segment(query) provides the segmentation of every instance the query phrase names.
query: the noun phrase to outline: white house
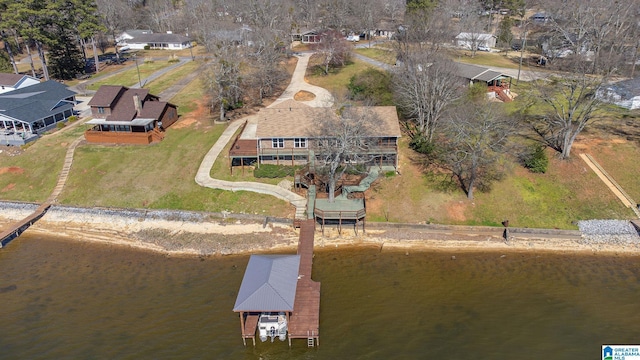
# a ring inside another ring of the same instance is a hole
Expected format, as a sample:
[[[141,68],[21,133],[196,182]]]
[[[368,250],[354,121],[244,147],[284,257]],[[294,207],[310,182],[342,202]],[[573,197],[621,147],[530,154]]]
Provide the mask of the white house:
[[[128,39],[121,36],[122,39],[118,45],[127,46],[131,49],[136,49],[141,50],[148,46],[149,49],[181,50],[186,49],[192,46],[192,39],[186,36],[171,33],[170,31],[166,33],[155,33],[141,34]]]
[[[622,81],[611,84],[597,94],[598,96],[605,101],[609,102],[630,110],[640,109],[640,77],[635,77],[637,78]]]
[[[39,79],[27,75],[4,73],[0,73],[0,94],[26,87],[40,83]]]
[[[480,47],[492,48],[496,46],[497,37],[492,34],[480,33],[466,32],[462,32],[455,37],[457,46],[470,50],[475,49],[477,50]]]

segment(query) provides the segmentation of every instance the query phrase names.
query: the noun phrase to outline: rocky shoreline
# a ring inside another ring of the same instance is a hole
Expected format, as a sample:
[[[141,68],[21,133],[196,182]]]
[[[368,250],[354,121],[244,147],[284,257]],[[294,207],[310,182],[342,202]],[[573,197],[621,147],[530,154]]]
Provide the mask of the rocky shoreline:
[[[293,228],[290,220],[243,214],[210,213],[182,211],[92,208],[81,208],[55,205],[45,215],[27,231],[34,234],[84,241],[89,241],[121,245],[174,255],[201,256],[240,254],[269,251],[294,250],[297,245],[298,231]],[[622,222],[599,223],[591,221],[582,227],[598,234],[581,234],[576,231],[543,230],[539,229],[513,229],[506,240],[501,228],[404,224],[389,224],[371,223],[367,225],[366,234],[347,227],[339,234],[336,228],[327,228],[323,234],[318,230],[316,234],[316,246],[374,246],[382,249],[402,249],[414,251],[428,250],[465,251],[544,251],[640,255],[640,236]],[[0,202],[0,229],[5,229],[12,223],[29,215],[37,208],[37,204]],[[609,229],[623,230],[624,234],[608,235]]]

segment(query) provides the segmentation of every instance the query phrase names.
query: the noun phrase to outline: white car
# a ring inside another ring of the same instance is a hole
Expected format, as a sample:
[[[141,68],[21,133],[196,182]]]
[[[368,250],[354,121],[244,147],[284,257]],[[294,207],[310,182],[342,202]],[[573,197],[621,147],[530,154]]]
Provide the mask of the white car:
[[[478,51],[484,51],[489,52],[492,50],[488,47],[483,45],[479,45],[477,48]]]
[[[360,38],[358,35],[350,35],[345,39],[348,41],[355,42],[359,42]]]

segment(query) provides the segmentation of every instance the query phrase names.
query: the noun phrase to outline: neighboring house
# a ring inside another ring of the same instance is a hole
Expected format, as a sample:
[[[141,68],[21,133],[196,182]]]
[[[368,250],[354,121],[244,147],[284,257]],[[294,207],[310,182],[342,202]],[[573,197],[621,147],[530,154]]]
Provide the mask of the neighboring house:
[[[374,32],[374,36],[388,38],[386,39],[391,39],[395,33],[397,28],[395,24],[389,21],[383,20],[381,20],[377,25],[375,30]]]
[[[116,38],[116,40],[119,44],[127,41],[128,40],[133,39],[138,36],[150,34],[153,34],[153,31],[149,29],[145,30],[137,29],[129,29],[131,30],[126,30],[120,35]]]
[[[611,84],[602,91],[598,92],[598,97],[606,101],[630,110],[640,109],[640,77],[626,80]]]
[[[457,46],[467,49],[472,50],[476,50],[480,47],[493,48],[496,46],[497,37],[493,34],[477,33],[462,32],[455,37]]]
[[[40,83],[39,79],[26,75],[18,74],[0,73],[0,94]]]
[[[497,99],[506,102],[512,101],[515,96],[510,90],[511,77],[500,72],[492,69],[470,64],[459,63],[455,62],[458,69],[458,75],[468,81],[470,86],[476,83],[487,84],[487,96],[491,99]]]
[[[310,107],[297,101],[289,100],[272,107],[261,109],[259,113],[247,124],[230,149],[230,156],[233,165],[240,165],[253,163],[264,164],[277,164],[300,165],[314,161],[313,143],[314,139],[313,134],[319,117],[326,116],[326,108]],[[397,112],[395,106],[378,106],[370,108],[380,122],[371,137],[375,145],[366,150],[371,159],[368,165],[376,165],[397,168],[398,164],[398,140],[401,134]]]
[[[73,108],[76,103],[75,98],[76,93],[70,90],[64,85],[56,81],[51,80],[35,84],[8,92],[0,94],[0,144],[4,144],[3,141],[7,141],[6,145],[14,145],[19,146],[39,138],[38,134],[56,127],[57,123],[64,122],[73,115]]]
[[[132,89],[122,86],[102,85],[88,103],[94,118],[86,123],[94,126],[85,132],[85,137],[88,142],[95,143],[134,144],[147,144],[160,141],[164,138],[163,130],[178,120],[177,107],[167,102],[159,101],[158,97],[149,93],[149,89]]]
[[[308,30],[297,31],[299,32],[295,32],[291,33],[292,41],[299,41],[304,44],[308,44],[319,43],[321,39],[320,33],[315,30],[310,30],[306,29]]]
[[[190,48],[192,45],[192,39],[189,37],[168,32],[169,33],[153,33],[136,35],[136,36],[130,39],[123,39],[118,45],[128,46],[131,49],[141,50],[148,46],[149,49],[179,50]]]

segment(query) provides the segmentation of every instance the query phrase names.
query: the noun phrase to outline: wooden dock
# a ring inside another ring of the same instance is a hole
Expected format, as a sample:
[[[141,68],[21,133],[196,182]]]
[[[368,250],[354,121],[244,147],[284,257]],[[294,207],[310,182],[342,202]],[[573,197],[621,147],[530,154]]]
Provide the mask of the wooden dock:
[[[25,231],[34,223],[42,217],[48,210],[52,205],[49,203],[44,203],[36,209],[33,213],[22,220],[18,222],[13,224],[6,230],[0,233],[0,248],[4,247],[8,243],[19,236]]]
[[[312,347],[319,344],[319,325],[320,303],[320,283],[311,280],[312,268],[315,225],[315,221],[311,219],[301,222],[299,242],[297,252],[300,257],[299,278],[296,290],[294,309],[288,323],[288,332],[289,344],[291,347],[291,339],[307,339],[308,346]]]
[[[279,339],[284,340],[284,321],[280,318],[276,318],[279,324],[273,324],[274,319],[270,319],[271,315],[286,316],[286,330],[290,348],[292,344],[292,339],[306,339],[308,347],[319,346],[320,284],[311,279],[312,272],[315,226],[315,219],[299,220],[300,230],[297,255],[251,255],[238,294],[233,311],[239,313],[240,324],[243,344],[246,346],[247,339],[251,339],[255,347],[257,331],[263,342],[268,336],[273,341],[277,332]],[[262,315],[267,315],[264,322],[260,322]],[[263,324],[264,328],[258,329]]]

